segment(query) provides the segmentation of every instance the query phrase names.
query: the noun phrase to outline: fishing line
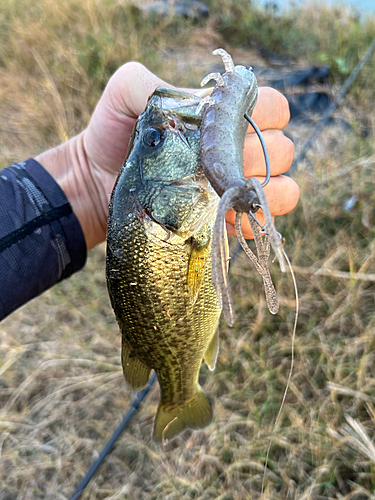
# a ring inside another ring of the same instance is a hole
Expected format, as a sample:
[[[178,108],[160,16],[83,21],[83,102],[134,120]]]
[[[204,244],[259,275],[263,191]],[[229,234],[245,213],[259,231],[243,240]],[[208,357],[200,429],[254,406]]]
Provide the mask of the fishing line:
[[[270,179],[271,175],[271,171],[269,157],[265,141],[261,132],[257,125],[247,113],[245,113],[244,116],[247,121],[251,124],[257,135],[261,143],[264,155],[266,166],[266,176],[265,180],[261,184],[262,188],[266,186],[268,183]]]
[[[297,166],[305,157],[310,148],[312,143],[321,132],[326,125],[329,119],[357,77],[359,73],[370,58],[375,50],[375,38],[364,55],[345,82],[334,100],[328,108],[305,143],[298,155],[290,167],[289,172],[293,171]],[[288,378],[286,386],[279,411],[276,418],[270,442],[267,451],[263,475],[261,491],[263,495],[264,489],[265,479],[269,458],[270,450],[273,442],[274,436],[285,402],[287,393],[289,388],[294,365],[295,355],[295,344],[296,332],[299,310],[299,303],[297,282],[289,259],[283,248],[282,250],[285,258],[289,267],[293,282],[296,299],[296,312],[292,335],[292,343],[291,364]]]
[[[266,458],[263,475],[261,492],[263,495],[266,472],[268,465],[270,450],[273,442],[274,436],[285,402],[287,394],[289,389],[294,366],[295,356],[295,346],[296,332],[299,313],[299,298],[297,284],[294,272],[290,261],[284,249],[282,247],[282,251],[289,268],[292,278],[296,300],[295,316],[292,334],[291,347],[291,363],[288,377],[281,404],[274,425],[270,442],[267,451]]]
[[[291,166],[289,172],[293,171],[297,166],[305,157],[313,142],[326,125],[329,119],[357,77],[359,73],[370,58],[375,50],[375,38],[370,45],[366,52],[344,84],[334,100],[328,108],[318,123]],[[271,440],[268,447],[263,475],[261,491],[263,495],[264,489],[265,479],[269,458],[270,450],[273,442],[273,438],[280,418],[281,413],[285,403],[287,393],[289,389],[292,374],[294,365],[295,353],[295,342],[296,332],[299,310],[299,302],[297,285],[294,273],[289,259],[284,250],[282,249],[291,273],[296,297],[296,311],[292,337],[292,348],[291,365],[288,378],[281,405],[275,421]]]
[[[70,498],[70,500],[78,500],[106,457],[112,450],[117,440],[127,427],[131,420],[138,410],[142,402],[149,392],[157,378],[156,373],[153,372],[146,387],[142,390],[136,393],[132,404],[130,408],[120,424],[107,442],[99,456],[91,466],[83,480],[79,484],[74,493]]]

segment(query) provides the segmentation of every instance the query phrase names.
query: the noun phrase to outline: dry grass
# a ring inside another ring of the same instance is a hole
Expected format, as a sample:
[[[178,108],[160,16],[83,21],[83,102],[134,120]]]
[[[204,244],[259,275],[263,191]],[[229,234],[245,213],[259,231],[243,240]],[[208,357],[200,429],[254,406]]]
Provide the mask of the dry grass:
[[[294,300],[290,278],[273,270],[282,308],[275,318],[267,312],[262,285],[242,254],[230,270],[238,321],[232,330],[221,324],[221,349],[215,373],[202,369],[202,382],[215,401],[215,419],[208,429],[185,434],[164,448],[154,444],[150,438],[159,391],[155,388],[140,412],[88,488],[83,498],[160,500],[325,499],[365,500],[375,496],[375,319],[374,279],[375,269],[374,225],[375,209],[373,88],[375,74],[368,69],[360,91],[346,100],[340,112],[352,125],[352,130],[328,129],[296,176],[301,187],[301,202],[292,214],[276,222],[286,239],[286,249],[296,269],[301,304],[294,373],[278,426],[273,429],[289,373]],[[92,251],[85,269],[20,309],[0,324],[0,499],[68,499],[127,409],[132,396],[121,376],[119,334],[108,300],[104,275],[104,247]],[[79,131],[86,124],[107,79],[118,65],[135,58],[175,84],[195,85],[206,72],[204,52],[216,47],[220,39],[214,19],[196,26],[189,22],[155,18],[147,22],[120,1],[98,0],[69,0],[60,5],[49,0],[4,0],[0,9],[0,95],[1,123],[0,156],[2,165],[31,156]],[[350,212],[344,211],[344,202],[355,194],[358,201]],[[318,37],[315,20],[306,40]],[[269,463],[265,471],[266,453],[271,440]],[[367,124],[368,138],[362,135],[363,124]],[[336,16],[326,8],[323,16]],[[176,66],[185,70],[174,76]],[[336,25],[346,20],[335,17]]]

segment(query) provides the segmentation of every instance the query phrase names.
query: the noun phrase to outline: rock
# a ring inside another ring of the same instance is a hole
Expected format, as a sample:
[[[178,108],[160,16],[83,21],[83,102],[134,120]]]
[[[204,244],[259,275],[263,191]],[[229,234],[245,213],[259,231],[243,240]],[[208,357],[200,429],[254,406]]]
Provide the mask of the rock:
[[[141,0],[134,5],[143,12],[157,14],[163,16],[178,16],[186,18],[192,18],[196,20],[203,18],[207,18],[209,14],[209,8],[203,3],[196,0]]]

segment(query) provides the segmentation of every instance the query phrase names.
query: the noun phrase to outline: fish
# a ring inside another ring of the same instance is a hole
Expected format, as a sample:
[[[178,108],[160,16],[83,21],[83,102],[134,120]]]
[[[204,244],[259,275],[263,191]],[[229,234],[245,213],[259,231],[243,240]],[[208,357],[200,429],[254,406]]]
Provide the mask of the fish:
[[[130,140],[127,156],[119,174],[110,199],[107,236],[106,275],[109,295],[122,335],[122,365],[125,378],[132,389],[139,390],[147,384],[151,370],[155,371],[160,385],[161,397],[154,424],[154,440],[164,442],[173,438],[187,428],[198,429],[210,424],[213,417],[212,403],[199,384],[198,379],[203,359],[210,370],[214,370],[218,353],[218,325],[221,309],[212,283],[211,268],[211,251],[213,232],[219,198],[204,174],[199,156],[201,114],[195,114],[201,98],[186,92],[158,87],[150,97],[146,108],[137,121]]]

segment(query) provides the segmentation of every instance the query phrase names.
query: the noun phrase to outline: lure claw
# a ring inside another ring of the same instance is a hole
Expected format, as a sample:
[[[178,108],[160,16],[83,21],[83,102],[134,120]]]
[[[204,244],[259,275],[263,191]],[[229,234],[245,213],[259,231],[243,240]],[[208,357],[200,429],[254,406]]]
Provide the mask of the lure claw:
[[[218,86],[223,87],[225,86],[225,82],[223,77],[220,73],[216,72],[218,73],[211,73],[206,76],[202,81],[200,85],[202,87],[207,84],[210,80],[214,80],[217,84]]]
[[[222,57],[223,65],[224,63],[225,71],[228,73],[233,73],[235,67],[232,58],[224,49],[220,48],[215,50],[211,53],[214,55],[218,55]]]
[[[273,222],[272,217],[265,194],[263,190],[261,185],[257,179],[253,178],[249,178],[246,182],[246,187],[255,191],[259,199],[260,204],[262,208],[263,213],[266,220],[267,227],[267,231],[269,235],[271,245],[278,259],[281,271],[286,273],[286,264],[284,255],[282,249],[282,242],[276,229]]]

